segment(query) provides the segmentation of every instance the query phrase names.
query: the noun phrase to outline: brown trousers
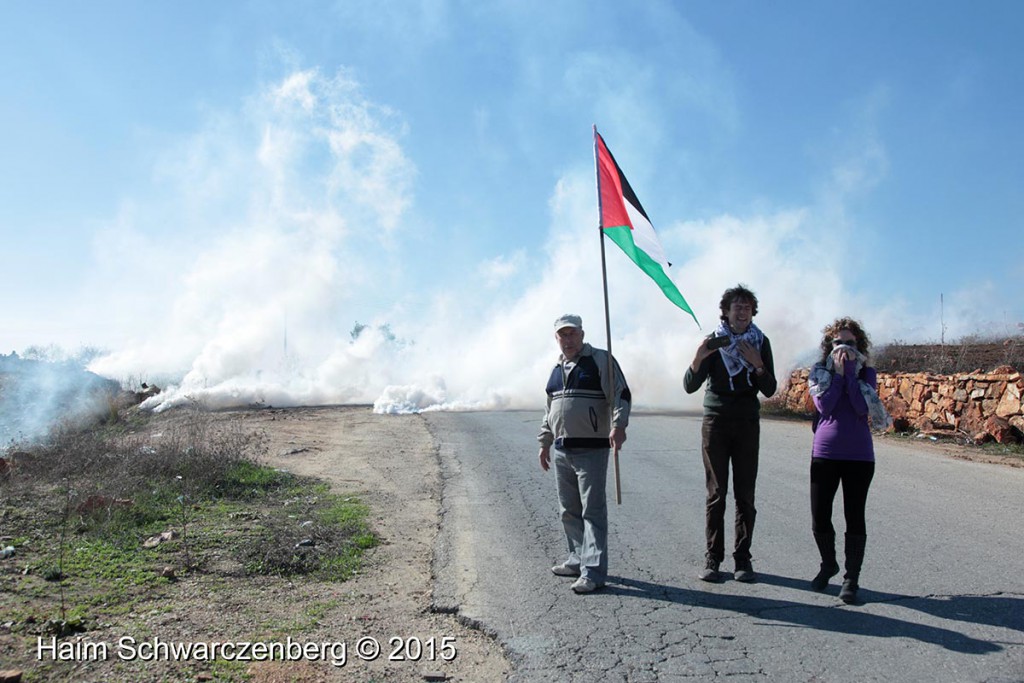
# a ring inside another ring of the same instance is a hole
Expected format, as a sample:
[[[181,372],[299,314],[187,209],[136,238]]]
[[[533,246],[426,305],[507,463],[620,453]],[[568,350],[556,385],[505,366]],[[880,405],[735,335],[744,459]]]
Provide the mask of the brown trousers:
[[[720,416],[705,416],[702,425],[702,452],[706,478],[706,536],[707,546],[706,557],[720,563],[724,558],[724,516],[728,491],[730,462],[732,467],[735,508],[735,543],[733,557],[738,562],[750,561],[750,550],[756,515],[754,502],[758,464],[760,427],[758,418],[731,418]]]

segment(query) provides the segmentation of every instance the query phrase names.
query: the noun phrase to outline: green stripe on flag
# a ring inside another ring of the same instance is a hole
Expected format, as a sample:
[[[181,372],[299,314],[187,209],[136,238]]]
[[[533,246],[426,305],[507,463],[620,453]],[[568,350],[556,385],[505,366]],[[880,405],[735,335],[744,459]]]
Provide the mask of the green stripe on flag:
[[[632,231],[629,226],[603,227],[604,233],[623,250],[632,261],[655,281],[669,300],[678,307],[691,315],[694,319],[699,324],[694,313],[678,289],[665,272],[661,264],[654,260],[644,251],[636,247],[632,235]]]

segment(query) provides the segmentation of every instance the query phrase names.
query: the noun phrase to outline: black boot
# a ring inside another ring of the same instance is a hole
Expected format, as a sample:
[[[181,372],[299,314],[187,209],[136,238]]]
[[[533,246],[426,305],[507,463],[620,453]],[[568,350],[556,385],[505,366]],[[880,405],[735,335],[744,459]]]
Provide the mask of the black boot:
[[[818,573],[811,582],[812,588],[817,591],[823,591],[827,586],[830,578],[839,573],[839,566],[836,559],[835,542],[835,532],[824,534],[814,533],[814,538],[818,548],[821,558],[820,568]]]
[[[846,572],[844,576],[844,580],[839,597],[844,603],[855,603],[857,598],[859,575],[864,555],[866,540],[866,535],[857,535],[846,533],[845,538],[845,564]]]

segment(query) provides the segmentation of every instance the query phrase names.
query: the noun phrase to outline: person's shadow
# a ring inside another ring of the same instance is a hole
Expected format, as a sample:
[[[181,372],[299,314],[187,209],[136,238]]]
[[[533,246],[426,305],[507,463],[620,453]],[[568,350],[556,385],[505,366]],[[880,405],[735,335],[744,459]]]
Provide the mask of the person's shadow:
[[[860,587],[858,604],[871,603],[897,603],[906,608],[918,610],[943,619],[989,625],[1024,632],[1024,599],[1007,595],[931,596],[909,595],[872,590]],[[759,574],[759,579],[764,583],[808,591],[812,591],[808,581],[768,574]],[[839,584],[833,584],[824,592],[838,596]]]
[[[800,627],[855,635],[910,638],[967,654],[986,654],[1004,649],[1001,644],[971,637],[956,631],[868,613],[855,609],[845,609],[749,595],[728,595],[648,582],[631,578],[609,577],[605,589],[606,593],[665,601],[690,606],[704,607],[746,614],[750,616]],[[944,619],[990,625],[1024,632],[1024,599],[1005,596],[954,596],[939,598],[912,596],[872,591],[862,587],[860,591],[862,603],[897,602],[908,609],[915,609]],[[811,591],[807,580],[758,573],[758,582],[766,584]],[[829,592],[838,594],[838,586],[830,586]]]

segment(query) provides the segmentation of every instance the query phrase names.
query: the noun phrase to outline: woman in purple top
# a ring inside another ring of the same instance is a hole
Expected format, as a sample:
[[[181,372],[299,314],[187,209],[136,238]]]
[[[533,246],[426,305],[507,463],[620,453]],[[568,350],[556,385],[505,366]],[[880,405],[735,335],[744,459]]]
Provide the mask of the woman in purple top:
[[[812,368],[809,377],[809,390],[816,409],[810,478],[810,486],[813,534],[821,556],[820,570],[812,581],[812,588],[820,591],[826,588],[830,578],[839,573],[835,545],[835,530],[832,523],[833,502],[838,488],[842,484],[846,526],[845,541],[845,573],[840,598],[847,603],[856,601],[859,577],[866,542],[865,504],[875,465],[869,414],[874,404],[880,405],[876,391],[876,372],[868,360],[869,338],[858,322],[850,318],[841,318],[826,326],[821,344],[822,358]]]

